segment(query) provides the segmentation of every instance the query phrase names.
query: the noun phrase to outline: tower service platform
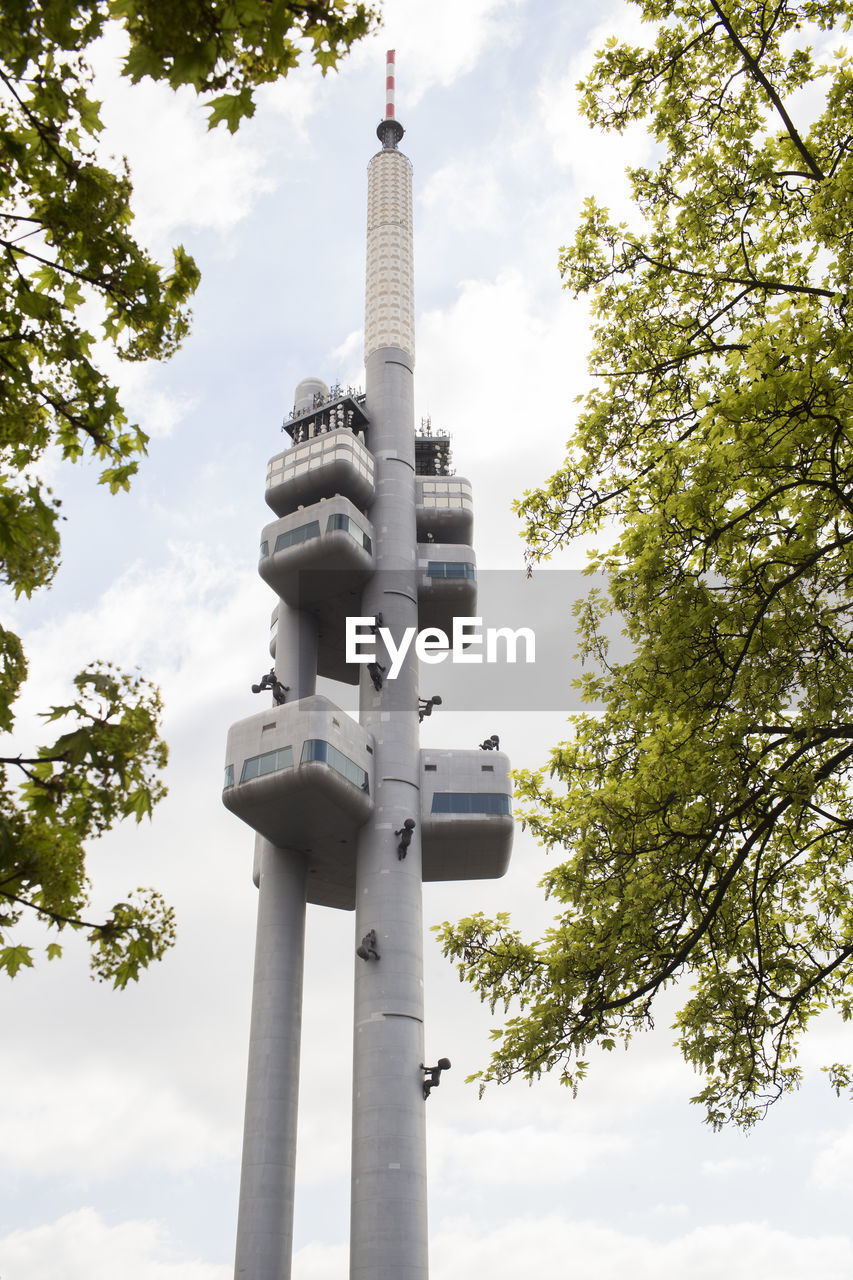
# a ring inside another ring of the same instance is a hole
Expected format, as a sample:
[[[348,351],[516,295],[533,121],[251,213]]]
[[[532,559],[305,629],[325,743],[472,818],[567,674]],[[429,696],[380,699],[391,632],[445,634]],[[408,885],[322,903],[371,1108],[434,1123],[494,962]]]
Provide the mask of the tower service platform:
[[[305,918],[307,902],[354,912],[354,1044],[350,1280],[426,1280],[428,1273],[425,1104],[449,1060],[428,1068],[424,1054],[422,881],[498,877],[507,869],[512,839],[509,762],[500,750],[421,750],[418,724],[433,702],[420,696],[417,659],[412,645],[392,680],[381,628],[399,644],[406,628],[450,630],[453,617],[474,615],[477,594],[471,486],[449,471],[449,440],[425,423],[416,435],[413,402],[414,326],[411,164],[397,148],[404,132],[394,113],[394,52],[386,64],[386,115],[376,130],[382,145],[368,169],[365,391],[332,387],[313,377],[300,382],[285,429],[292,443],[268,462],[265,499],[276,517],[262,531],[259,573],[277,595],[270,646],[275,668],[256,688],[271,691],[273,706],[232,725],[228,737],[223,803],[256,832],[254,874],[259,900],[235,1275],[240,1280],[290,1280]],[[359,684],[359,722],[316,691],[317,675]],[[357,619],[375,646],[375,662],[346,662],[346,619]]]

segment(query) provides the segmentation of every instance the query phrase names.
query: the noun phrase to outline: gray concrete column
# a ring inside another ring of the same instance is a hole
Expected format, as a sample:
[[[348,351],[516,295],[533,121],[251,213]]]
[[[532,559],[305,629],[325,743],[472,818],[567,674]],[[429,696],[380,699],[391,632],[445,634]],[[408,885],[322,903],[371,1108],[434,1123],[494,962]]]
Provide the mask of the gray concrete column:
[[[260,868],[258,913],[235,1273],[235,1280],[290,1280],[291,1268],[306,898],[306,871],[304,855],[277,848],[256,835],[256,859]]]
[[[314,694],[316,690],[317,666],[317,621],[304,611],[292,608],[280,599],[278,609],[278,626],[276,636],[275,672],[278,680],[289,689],[286,699],[289,703]]]
[[[398,856],[399,831],[408,817],[420,821],[417,663],[412,648],[400,674],[377,691],[365,674],[361,683],[360,719],[375,736],[375,813],[359,835],[356,876],[356,940],[374,928],[380,960],[355,960],[354,1075],[350,1280],[426,1280],[428,1268],[425,1120],[423,1090],[423,949],[420,832],[417,826],[404,859]],[[399,348],[385,347],[369,354],[366,364],[366,404],[370,419],[370,446],[376,460],[377,496],[370,513],[374,528],[377,572],[363,593],[362,614],[380,614],[397,642],[407,626],[417,627],[417,604],[412,356]]]

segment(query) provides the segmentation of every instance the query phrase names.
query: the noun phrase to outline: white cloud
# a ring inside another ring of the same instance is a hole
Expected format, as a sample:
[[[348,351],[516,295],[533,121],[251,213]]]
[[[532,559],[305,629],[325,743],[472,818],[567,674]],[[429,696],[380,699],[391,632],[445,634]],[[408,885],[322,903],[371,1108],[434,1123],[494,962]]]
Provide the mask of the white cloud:
[[[444,1220],[434,1231],[431,1246],[431,1269],[445,1280],[470,1280],[471,1274],[487,1274],[491,1280],[518,1280],[519,1276],[593,1274],[600,1280],[619,1280],[628,1272],[637,1280],[681,1280],[686,1273],[694,1280],[755,1280],[755,1276],[784,1280],[800,1280],[807,1275],[820,1275],[822,1280],[847,1280],[853,1261],[853,1248],[848,1240],[836,1235],[796,1235],[758,1223],[703,1227],[662,1241],[625,1233],[590,1222],[572,1222],[556,1215],[512,1219],[492,1228],[471,1219]],[[0,1240],[0,1266],[14,1280],[111,1280],[118,1274],[125,1280],[227,1280],[232,1268],[181,1256],[159,1223],[136,1220],[109,1226],[90,1208],[82,1208],[48,1225],[13,1232]],[[346,1268],[347,1246],[310,1243],[295,1252],[293,1280],[339,1280]]]
[[[298,1250],[293,1258],[293,1280],[339,1280],[347,1273],[349,1260],[348,1245],[324,1245],[312,1243]]]
[[[816,1186],[825,1189],[853,1191],[853,1124],[836,1134],[817,1155],[812,1166],[811,1179]]]
[[[145,432],[152,438],[161,438],[170,436],[174,429],[195,406],[197,402],[194,398],[170,396],[162,391],[150,386],[145,385],[146,380],[142,378],[136,387],[127,387],[127,381],[123,376],[122,380],[128,417],[139,422]]]
[[[153,362],[139,364],[120,361],[112,347],[105,342],[96,344],[98,367],[120,388],[120,399],[129,421],[137,423],[153,439],[170,437],[175,428],[195,407],[198,398],[185,395],[169,395],[155,384],[163,377],[160,368]]]
[[[804,1275],[820,1275],[823,1280],[845,1280],[853,1263],[853,1246],[841,1236],[797,1236],[756,1223],[700,1228],[667,1241],[652,1240],[640,1235],[630,1235],[589,1222],[571,1222],[556,1217],[515,1219],[487,1233],[470,1219],[440,1226],[432,1247],[432,1268],[445,1280],[467,1280],[473,1274],[489,1275],[490,1280],[516,1280],[520,1276],[592,1274],[599,1280],[619,1280],[628,1273],[636,1280],[682,1280],[686,1274],[693,1280],[753,1280],[760,1276],[777,1280],[801,1280]]]
[[[0,1102],[0,1126],[4,1135],[4,1165],[18,1176],[60,1176],[74,1182],[78,1177],[88,1183],[143,1169],[165,1168],[171,1173],[202,1167],[231,1153],[238,1142],[237,1134],[224,1133],[168,1087],[154,1084],[144,1075],[133,1076],[126,1070],[117,1076],[109,1067],[82,1061],[67,1064],[61,1075],[39,1064],[23,1074],[20,1063],[7,1055],[3,1075],[8,1080],[15,1078],[15,1090],[6,1090]]]
[[[690,1213],[690,1207],[683,1203],[675,1203],[659,1202],[651,1207],[647,1212],[653,1217],[660,1219],[675,1219],[687,1217]]]
[[[759,1160],[743,1157],[731,1157],[718,1160],[704,1160],[701,1164],[701,1172],[712,1177],[726,1178],[735,1175],[765,1173],[768,1166],[766,1160]]]
[[[490,495],[487,503],[481,501],[476,515],[482,568],[521,565],[520,525],[510,513],[511,504],[526,488],[539,486],[561,461],[575,411],[574,398],[585,384],[586,321],[584,307],[570,305],[556,283],[552,297],[539,296],[523,272],[511,267],[491,281],[464,280],[453,306],[424,312],[419,321],[418,348],[419,385],[430,390],[419,412],[431,414],[434,427],[451,431],[455,460],[461,472],[473,481],[476,493]]]
[[[482,230],[498,229],[505,225],[507,207],[504,190],[493,162],[473,164],[468,160],[452,160],[430,175],[420,194],[420,199],[426,210],[438,212],[445,232],[456,228],[470,234]]]
[[[250,653],[251,639],[265,620],[266,591],[240,562],[228,563],[195,543],[172,544],[169,562],[153,569],[135,563],[110,585],[93,607],[58,615],[25,637],[32,678],[21,700],[19,718],[66,699],[68,679],[97,655],[105,655],[125,668],[138,666],[163,690],[168,718],[172,724],[221,696],[233,678],[233,655]]]
[[[232,137],[222,126],[209,132],[205,110],[191,88],[173,91],[166,85],[146,79],[134,86],[120,74],[119,67],[126,41],[118,27],[111,27],[91,55],[96,74],[96,91],[102,102],[104,151],[128,158],[134,187],[135,230],[141,240],[161,255],[180,226],[196,230],[205,228],[224,233],[248,214],[259,196],[274,185],[264,171],[265,157],[249,139],[249,128]]]
[[[568,308],[558,289],[550,301],[536,296],[520,270],[508,267],[493,280],[463,280],[458,297],[450,308],[424,312],[419,325],[419,383],[428,388],[429,406],[453,421],[466,457],[481,453],[506,459],[516,453],[522,436],[526,443],[525,451],[541,476],[548,460],[535,446],[558,438],[558,450],[568,431],[574,390],[585,380],[583,343],[585,326],[581,308]]]
[[[399,73],[397,99],[398,115],[405,116],[406,107],[415,105],[434,86],[446,87],[473,70],[488,48],[496,42],[513,43],[521,34],[522,13],[529,0],[467,0],[464,5],[455,0],[386,0],[383,4],[383,25],[372,41],[367,41],[351,55],[361,66],[368,62],[375,67],[378,47],[395,48]]]
[[[341,381],[355,385],[361,385],[364,379],[363,368],[363,348],[364,332],[362,327],[351,331],[342,342],[328,352],[328,359],[334,368],[346,371],[340,374]]]
[[[321,107],[325,93],[324,85],[328,83],[317,66],[304,59],[298,66],[290,71],[286,78],[260,88],[257,93],[257,113],[259,117],[269,109],[278,117],[275,127],[275,140],[279,149],[284,142],[300,147],[310,142],[309,125],[314,115]]]
[[[3,1276],[13,1280],[126,1280],[228,1280],[234,1270],[229,1266],[211,1264],[182,1256],[159,1223],[144,1220],[128,1221],[110,1227],[92,1208],[81,1208],[51,1223],[28,1229],[14,1231],[0,1239],[0,1264]]]
[[[552,162],[570,172],[576,190],[581,198],[594,195],[597,203],[608,207],[616,220],[637,216],[630,199],[628,184],[624,173],[626,166],[650,163],[653,155],[654,143],[643,123],[629,125],[622,133],[606,132],[599,128],[591,128],[587,120],[579,114],[578,82],[588,74],[595,52],[603,46],[617,24],[615,10],[589,33],[586,43],[569,61],[568,70],[558,77],[544,77],[538,88],[538,106],[540,123],[549,142]],[[643,43],[648,37],[648,26],[640,22],[637,11],[620,4],[618,8],[619,38],[631,44]]]
[[[594,1275],[599,1280],[620,1280],[628,1273],[636,1280],[682,1280],[686,1274],[693,1280],[756,1280],[801,1280],[805,1276],[821,1275],[821,1280],[847,1280],[853,1261],[853,1246],[841,1236],[797,1236],[760,1223],[700,1228],[664,1241],[624,1233],[590,1222],[572,1222],[558,1216],[518,1218],[490,1227],[471,1219],[445,1220],[433,1233],[431,1245],[431,1271],[445,1280],[470,1280],[471,1275],[486,1275],[491,1280],[513,1280],[533,1276]],[[338,1280],[346,1265],[346,1248],[310,1246],[298,1251],[294,1260],[294,1280]]]
[[[632,1145],[628,1136],[605,1132],[585,1133],[570,1122],[565,1113],[546,1128],[535,1127],[531,1124],[513,1127],[492,1128],[484,1127],[470,1133],[433,1124],[429,1134],[430,1178],[443,1185],[449,1181],[472,1182],[481,1187],[490,1185],[551,1186],[572,1181],[626,1151]]]

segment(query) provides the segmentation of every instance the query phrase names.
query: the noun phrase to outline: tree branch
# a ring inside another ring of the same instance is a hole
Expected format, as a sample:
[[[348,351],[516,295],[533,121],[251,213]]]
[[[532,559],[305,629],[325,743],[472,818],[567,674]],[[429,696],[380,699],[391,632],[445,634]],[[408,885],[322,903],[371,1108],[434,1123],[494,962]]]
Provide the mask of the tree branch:
[[[731,23],[716,0],[711,0],[712,7],[753,77],[762,87],[782,120],[791,139],[807,165],[810,177],[817,180],[823,180],[825,176],[801,138],[776,91],[761,69],[759,64],[740,39]]]
[[[49,791],[59,791],[63,786],[61,778],[55,777],[44,779],[33,773],[27,766],[44,762],[50,763],[54,762],[67,763],[68,759],[68,752],[54,756],[42,756],[26,758],[21,756],[13,757],[0,757],[0,765],[9,764],[17,766],[32,783]]]
[[[80,927],[89,929],[99,933],[111,928],[108,922],[97,924],[83,920],[78,917],[72,917],[51,909],[43,907],[1,888],[0,889],[0,896],[15,902],[61,924],[67,924],[76,928]]]
[[[757,824],[744,841],[741,849],[719,881],[711,902],[697,925],[688,934],[679,948],[661,970],[646,982],[620,997],[595,1005],[589,1012],[599,1014],[613,1011],[633,1003],[657,989],[671,977],[685,963],[694,947],[707,932],[716,915],[729,887],[757,841],[771,831],[777,820],[794,801],[787,796],[779,800],[761,822]],[[853,756],[853,743],[825,762],[815,775],[816,782],[823,781],[845,761]]]

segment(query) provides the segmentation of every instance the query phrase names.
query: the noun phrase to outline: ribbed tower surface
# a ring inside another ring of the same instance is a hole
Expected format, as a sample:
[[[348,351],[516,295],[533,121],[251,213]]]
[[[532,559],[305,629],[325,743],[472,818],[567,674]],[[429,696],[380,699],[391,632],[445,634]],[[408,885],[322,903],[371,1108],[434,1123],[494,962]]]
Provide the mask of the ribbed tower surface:
[[[415,360],[412,183],[412,171],[409,159],[396,149],[385,149],[373,157],[368,172],[365,337],[365,359],[381,347],[396,347],[406,351]]]

